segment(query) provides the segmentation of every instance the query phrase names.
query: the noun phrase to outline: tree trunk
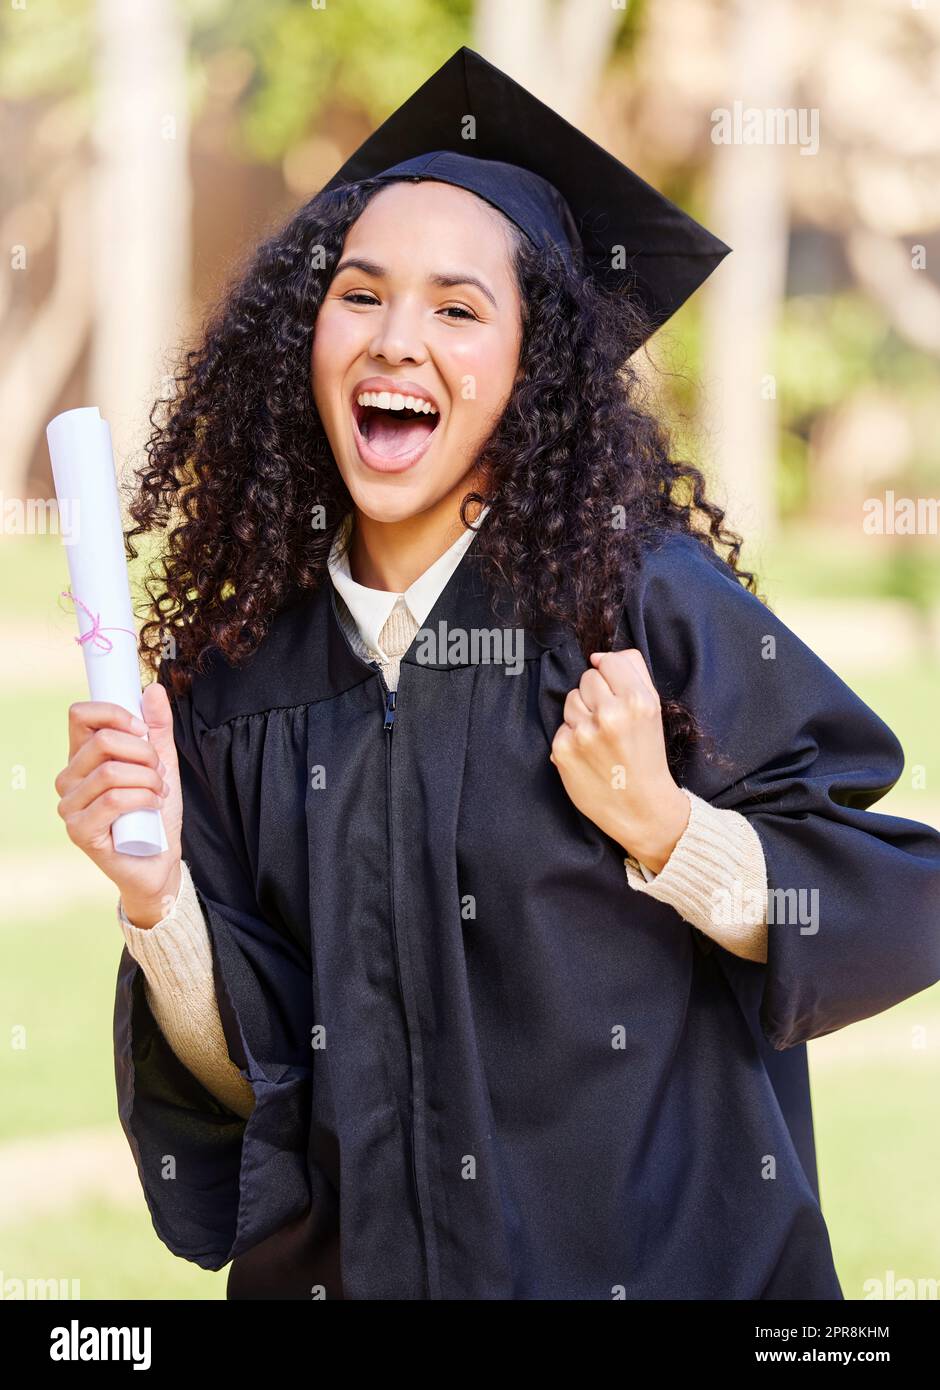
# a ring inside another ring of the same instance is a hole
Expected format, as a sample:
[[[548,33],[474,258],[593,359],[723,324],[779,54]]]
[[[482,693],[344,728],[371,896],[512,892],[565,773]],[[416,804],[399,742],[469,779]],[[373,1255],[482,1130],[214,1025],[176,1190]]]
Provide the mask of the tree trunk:
[[[580,123],[589,105],[591,94],[597,91],[623,11],[610,4],[592,7],[586,15],[583,0],[560,0],[560,4],[539,0],[515,0],[508,6],[504,0],[480,0],[476,7],[474,47],[495,65],[572,123]]]
[[[711,436],[715,443],[718,477],[730,525],[755,541],[769,538],[776,526],[775,482],[778,416],[773,365],[774,334],[784,293],[788,246],[788,217],[784,161],[794,156],[789,147],[772,144],[717,144],[713,157],[712,210],[708,225],[732,247],[733,253],[722,263],[704,299],[704,385]],[[792,90],[788,36],[788,0],[738,0],[732,15],[724,106],[731,111],[735,100],[764,111],[788,106]]]
[[[189,305],[191,192],[188,165],[188,115],[186,81],[186,35],[180,7],[171,0],[98,0],[98,105],[95,127],[96,150],[93,273],[95,316],[88,397],[110,423],[119,475],[139,460],[134,456],[149,434],[149,414],[156,399],[169,393],[167,356],[187,329]]]

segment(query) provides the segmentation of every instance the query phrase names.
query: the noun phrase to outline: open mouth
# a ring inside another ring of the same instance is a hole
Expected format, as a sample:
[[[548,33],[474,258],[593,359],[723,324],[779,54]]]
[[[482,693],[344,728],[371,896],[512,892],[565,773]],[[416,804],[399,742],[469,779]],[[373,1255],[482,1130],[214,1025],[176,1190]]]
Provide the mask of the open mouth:
[[[385,409],[370,405],[361,405],[354,400],[352,408],[354,419],[360,434],[372,452],[384,459],[402,459],[425,447],[439,422],[440,416],[436,413],[425,413],[421,410],[407,407],[397,410]]]

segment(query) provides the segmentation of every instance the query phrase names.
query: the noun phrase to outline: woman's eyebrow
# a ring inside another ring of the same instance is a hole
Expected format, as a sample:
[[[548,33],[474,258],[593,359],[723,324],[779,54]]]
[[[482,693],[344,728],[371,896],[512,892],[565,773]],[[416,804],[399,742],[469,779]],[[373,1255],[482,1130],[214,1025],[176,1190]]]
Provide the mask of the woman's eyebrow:
[[[494,307],[498,309],[498,305],[494,295],[482,280],[467,272],[455,272],[446,273],[441,272],[429,274],[428,282],[438,287],[447,288],[465,284],[474,285],[487,297]],[[366,274],[376,278],[381,278],[387,274],[386,268],[377,263],[361,258],[346,258],[338,264],[333,277],[348,269],[357,269]]]
[[[489,299],[494,308],[499,308],[495,297],[483,281],[477,277],[466,272],[453,272],[451,273],[436,273],[428,276],[429,282],[439,287],[446,288],[466,284],[475,286]]]

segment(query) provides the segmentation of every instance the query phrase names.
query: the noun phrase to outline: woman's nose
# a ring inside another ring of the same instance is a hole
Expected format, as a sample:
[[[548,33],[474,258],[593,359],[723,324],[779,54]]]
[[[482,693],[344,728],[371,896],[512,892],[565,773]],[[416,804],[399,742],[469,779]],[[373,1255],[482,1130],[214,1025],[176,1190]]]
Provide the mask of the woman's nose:
[[[390,309],[384,314],[371,343],[372,356],[391,362],[409,361],[420,362],[426,358],[426,349],[417,316],[402,306],[398,309]]]

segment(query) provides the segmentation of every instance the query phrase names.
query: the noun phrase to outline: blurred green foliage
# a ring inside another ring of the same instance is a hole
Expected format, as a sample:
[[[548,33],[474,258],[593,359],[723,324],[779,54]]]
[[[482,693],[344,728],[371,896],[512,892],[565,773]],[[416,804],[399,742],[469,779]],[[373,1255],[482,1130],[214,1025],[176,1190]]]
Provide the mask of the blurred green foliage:
[[[0,8],[0,99],[27,102],[58,96],[89,94],[96,76],[93,60],[95,37],[93,0],[43,0],[42,4],[27,4],[21,8],[8,4]]]
[[[362,113],[370,123],[384,119],[407,91],[413,90],[471,36],[473,0],[396,0],[395,5],[377,5],[368,0],[346,0],[317,7],[292,0],[267,0],[262,4],[232,4],[230,0],[177,0],[184,33],[188,29],[189,84],[195,118],[212,87],[212,67],[244,72],[245,86],[237,105],[243,155],[274,164],[304,135],[327,102]],[[43,97],[91,92],[95,80],[96,8],[92,0],[45,0],[22,10],[0,9],[0,97],[24,102]]]
[[[896,597],[908,600],[918,608],[940,601],[940,546],[930,538],[918,545],[919,538],[864,535],[860,528],[855,531],[796,518],[783,525],[774,540],[760,546],[759,578],[767,576],[769,597],[787,595],[800,598],[855,599]]]
[[[885,393],[912,428],[912,449],[902,476],[885,473],[877,485],[914,495],[937,487],[940,482],[935,444],[940,418],[940,362],[908,345],[892,329],[882,311],[857,290],[835,294],[795,296],[784,301],[777,332],[775,369],[780,433],[778,497],[783,517],[792,517],[805,509],[810,495],[809,471],[813,464],[809,433],[827,413],[874,392]],[[905,578],[887,576],[886,592],[919,597],[922,585],[913,575],[920,563],[917,553],[907,554]]]
[[[346,0],[341,4],[328,3],[321,9],[297,4],[295,0],[268,0],[262,5],[230,5],[221,0],[188,0],[186,7],[192,27],[192,61],[198,64],[235,49],[249,56],[252,70],[242,104],[242,135],[246,155],[273,163],[311,129],[311,124],[326,102],[363,113],[370,123],[379,123],[400,102],[402,93],[414,90],[460,46],[470,40],[473,0],[396,0],[395,5],[376,5],[369,0]]]

